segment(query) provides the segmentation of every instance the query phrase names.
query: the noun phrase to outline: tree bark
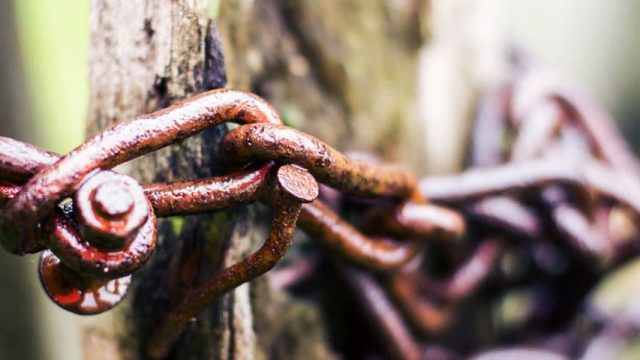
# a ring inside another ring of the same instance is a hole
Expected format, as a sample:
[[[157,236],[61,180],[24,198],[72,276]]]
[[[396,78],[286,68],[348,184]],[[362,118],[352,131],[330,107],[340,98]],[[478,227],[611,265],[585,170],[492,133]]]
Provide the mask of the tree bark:
[[[242,0],[199,1],[195,0],[92,0],[91,87],[88,132],[94,134],[115,123],[164,107],[176,100],[204,90],[225,86],[226,74],[229,87],[254,91],[271,102],[287,124],[312,134],[342,151],[355,150],[370,151],[388,160],[406,164],[422,174],[427,157],[422,135],[423,123],[417,112],[419,57],[432,31],[429,2],[422,0],[386,1],[382,0],[322,1],[273,0],[250,1]],[[252,246],[264,241],[264,234],[254,227],[253,207],[204,215],[170,218],[159,222],[160,244],[150,263],[136,274],[129,299],[114,312],[85,321],[83,345],[86,359],[145,358],[145,337],[176,302],[188,291],[221,268],[246,255]],[[320,310],[316,306],[270,289],[267,275],[224,296],[188,328],[175,346],[170,358],[211,359],[295,358],[330,359],[338,357],[332,350]],[[131,173],[142,182],[200,178],[218,174],[217,143],[226,131],[220,127],[133,162],[120,170]]]

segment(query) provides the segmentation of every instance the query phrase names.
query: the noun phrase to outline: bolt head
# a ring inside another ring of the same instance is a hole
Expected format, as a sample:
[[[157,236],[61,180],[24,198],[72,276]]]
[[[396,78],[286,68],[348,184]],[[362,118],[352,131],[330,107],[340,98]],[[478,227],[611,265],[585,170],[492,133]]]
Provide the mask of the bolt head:
[[[150,206],[142,188],[135,180],[130,177],[110,171],[102,171],[90,176],[79,188],[74,197],[74,205],[77,212],[77,217],[83,237],[93,245],[103,249],[120,249],[133,238],[147,219],[149,215]]]
[[[293,164],[288,164],[280,167],[277,172],[277,182],[281,190],[288,194],[299,201],[305,203],[311,202],[317,198],[319,194],[319,185],[313,176],[305,169]]]
[[[93,194],[92,199],[97,211],[102,215],[108,218],[114,219],[122,217],[131,211],[134,205],[134,199],[129,188],[122,183],[114,182],[108,182],[98,186],[98,187]]]

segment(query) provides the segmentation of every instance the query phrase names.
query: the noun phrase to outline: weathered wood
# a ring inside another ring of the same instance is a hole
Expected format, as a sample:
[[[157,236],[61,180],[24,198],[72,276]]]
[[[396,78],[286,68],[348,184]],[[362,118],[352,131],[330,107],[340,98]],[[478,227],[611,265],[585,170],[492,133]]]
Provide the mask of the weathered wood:
[[[91,69],[91,94],[89,114],[89,133],[94,133],[118,121],[161,108],[176,100],[197,92],[225,86],[224,63],[213,22],[205,17],[199,1],[146,1],[106,0],[93,2],[92,16]],[[152,261],[136,275],[134,285],[127,304],[114,315],[116,325],[88,330],[87,341],[103,345],[106,352],[119,352],[114,358],[145,357],[145,337],[171,306],[176,304],[184,294],[220,268],[246,252],[249,242],[248,210],[239,210],[209,215],[171,218],[160,222],[160,242]],[[189,328],[176,346],[172,358],[251,358],[255,354],[248,287],[243,287],[221,300]],[[217,128],[205,132],[189,140],[145,157],[133,163],[128,170],[142,181],[164,181],[212,176],[215,172],[216,143],[223,133],[223,129]],[[86,358],[101,357],[105,354],[88,348]]]

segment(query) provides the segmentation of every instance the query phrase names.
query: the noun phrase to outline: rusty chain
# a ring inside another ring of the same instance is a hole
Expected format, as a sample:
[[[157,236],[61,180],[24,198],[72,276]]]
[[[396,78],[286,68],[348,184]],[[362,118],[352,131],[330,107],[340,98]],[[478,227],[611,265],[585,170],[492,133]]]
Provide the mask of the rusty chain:
[[[274,209],[269,236],[259,250],[224,270],[186,296],[163,321],[149,341],[149,353],[162,357],[189,321],[225,293],[273,268],[291,245],[296,225],[347,264],[338,268],[372,315],[392,355],[411,359],[422,358],[426,350],[421,341],[450,327],[464,302],[484,283],[509,281],[495,275],[498,262],[513,246],[549,251],[561,248],[604,270],[637,253],[639,240],[636,228],[612,226],[614,214],[632,223],[640,213],[640,184],[637,161],[604,112],[548,75],[522,68],[507,82],[489,90],[481,103],[472,140],[470,169],[458,175],[417,178],[405,168],[347,156],[309,135],[284,125],[278,115],[264,99],[242,91],[218,90],[204,93],[168,108],[115,125],[63,156],[8,138],[0,138],[0,242],[6,251],[19,255],[41,252],[40,278],[45,291],[56,304],[77,314],[96,314],[110,309],[124,298],[133,273],[147,262],[156,244],[156,218],[214,211],[262,201]],[[241,124],[226,134],[220,146],[228,175],[169,183],[140,184],[130,177],[110,170],[115,166],[187,138],[206,129],[228,122]],[[427,254],[436,248],[452,270],[448,278],[431,278],[424,269]],[[292,279],[282,281],[286,268],[273,274],[285,288],[311,274],[319,260],[306,259],[305,271],[294,271]],[[531,262],[543,272],[555,274],[558,270],[552,259],[532,256]],[[339,210],[362,202],[356,213],[360,221],[355,225],[346,221]]]

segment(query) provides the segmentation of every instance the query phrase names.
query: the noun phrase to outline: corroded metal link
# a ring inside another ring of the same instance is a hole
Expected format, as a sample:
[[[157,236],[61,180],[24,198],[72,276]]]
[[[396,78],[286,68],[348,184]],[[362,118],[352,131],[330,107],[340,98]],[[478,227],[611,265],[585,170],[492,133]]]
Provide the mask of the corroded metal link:
[[[260,198],[268,187],[266,182],[275,165],[272,161],[265,165],[237,171],[228,175],[193,181],[182,181],[170,183],[143,184],[144,192],[158,217],[163,217],[181,214],[193,214],[229,208],[249,204]]]
[[[256,201],[264,190],[268,175],[275,165],[273,162],[260,166],[252,166],[227,175],[197,180],[188,180],[169,183],[158,183],[142,184],[144,193],[150,202],[157,217],[164,217],[182,214],[191,214],[216,210],[243,205]],[[8,179],[4,181],[21,180],[26,180],[42,169],[58,161],[61,156],[55,153],[46,151],[25,143],[5,137],[0,137],[0,169]],[[0,183],[0,205],[4,205],[7,201],[15,196],[21,189],[20,185],[8,183]]]
[[[413,360],[423,359],[421,348],[411,334],[410,330],[407,326],[384,290],[370,275],[359,270],[343,266],[341,269],[344,277],[352,288],[357,297],[361,299],[361,303],[364,305],[365,311],[371,315],[371,323],[379,333],[384,342],[391,358]]]
[[[490,196],[506,194],[517,194],[529,190],[539,190],[550,185],[566,185],[575,191],[578,196],[591,197],[590,192],[595,191],[599,194],[631,207],[640,215],[640,178],[624,169],[616,168],[596,160],[578,161],[560,158],[558,159],[543,159],[529,160],[483,169],[471,169],[459,175],[426,177],[420,180],[420,189],[424,195],[433,201],[451,204],[458,204]]]
[[[7,182],[22,183],[30,179],[36,173],[45,167],[53,164],[59,159],[59,155],[36,147],[26,143],[9,138],[0,136],[0,179]]]
[[[424,245],[417,241],[399,243],[387,240],[369,238],[343,220],[321,202],[317,200],[312,203],[303,205],[298,222],[299,226],[314,239],[353,263],[374,271],[387,271],[399,269],[416,256]]]
[[[520,161],[524,159],[530,159],[541,155],[550,138],[560,128],[564,116],[561,106],[555,102],[544,102],[527,113],[527,119],[522,122],[519,133],[512,146],[511,153],[511,161]]]
[[[117,278],[131,274],[145,264],[151,255],[156,244],[157,231],[155,214],[149,210],[149,216],[132,239],[119,249],[112,251],[108,251],[92,246],[84,239],[71,221],[63,215],[49,217],[43,228],[48,235],[45,245],[61,258],[65,264],[78,272],[104,278]]]
[[[50,249],[64,261],[66,265],[78,271],[100,277],[109,278],[115,278],[129,274],[137,269],[147,261],[155,247],[156,237],[156,218],[153,211],[149,211],[140,225],[132,239],[119,249],[115,250],[102,249],[91,246],[80,233],[75,224],[58,209],[43,224],[42,245]],[[4,204],[18,193],[21,189],[21,185],[9,184],[0,184],[0,204]]]
[[[46,217],[62,199],[71,195],[88,175],[97,169],[108,169],[137,157],[184,139],[213,126],[229,121],[243,123],[268,122],[279,125],[282,121],[268,103],[254,95],[239,91],[223,90],[215,90],[194,97],[183,102],[150,114],[139,117],[131,121],[120,123],[91,139],[33,177],[17,195],[7,203],[0,219],[0,239],[7,250],[16,253],[25,253],[33,249],[24,248],[25,234],[32,237],[38,223]]]
[[[270,124],[250,124],[231,130],[224,138],[221,145],[223,152],[223,157],[229,164],[247,163],[254,160],[275,160],[297,164],[309,170],[319,182],[330,186],[342,192],[361,196],[390,197],[405,199],[417,196],[417,181],[413,174],[400,166],[377,165],[362,161],[351,159],[317,139],[309,135],[288,127]]]
[[[459,175],[443,176],[434,176],[423,178],[420,183],[420,188],[423,194],[433,201],[448,203],[460,203],[478,199],[489,196],[510,193],[517,193],[533,189],[539,189],[550,184],[566,184],[574,187],[579,191],[584,192],[584,184],[577,164],[556,159],[537,159],[487,168],[469,170]]]
[[[563,189],[553,186],[544,189],[541,196],[546,204],[549,208],[550,217],[558,232],[560,232],[575,249],[584,254],[589,258],[595,259],[604,263],[610,261],[614,250],[612,244],[608,242],[605,235],[601,230],[591,222],[589,218],[567,199]]]
[[[479,222],[484,225],[496,228],[506,233],[519,236],[524,236],[530,239],[536,239],[542,236],[543,232],[542,220],[538,216],[536,212],[513,199],[506,196],[491,196],[483,199],[463,207],[468,216],[469,220]]]
[[[254,253],[217,274],[205,284],[192,292],[171,312],[152,336],[149,343],[149,352],[152,357],[162,357],[166,356],[172,342],[193,317],[197,315],[223,294],[271,269],[285,254],[292,243],[293,235],[302,204],[312,201],[318,196],[318,185],[313,178],[306,170],[290,165],[286,165],[278,168],[277,179],[278,193],[269,235],[262,247]]]
[[[65,302],[66,297],[54,292],[79,291],[97,301],[97,293],[113,279],[119,284],[128,283],[131,274],[146,262],[156,245],[156,210],[164,216],[179,213],[190,213],[213,210],[253,202],[263,188],[274,165],[270,162],[225,176],[197,181],[172,184],[151,184],[144,191],[134,179],[106,170],[114,166],[193,135],[207,128],[229,121],[242,123],[261,122],[282,123],[277,114],[266,102],[254,95],[238,91],[219,90],[202,94],[163,110],[116,125],[90,140],[63,157],[11,139],[0,138],[0,179],[7,182],[0,185],[0,204],[4,207],[0,216],[0,242],[7,250],[19,254],[40,251],[47,247],[54,253],[42,258],[43,269],[66,269],[42,272],[41,280],[50,297],[59,305],[75,312],[89,314],[104,311],[115,305],[117,301],[104,302],[104,306],[93,307],[81,306],[76,302]],[[56,209],[61,199],[74,195],[73,209],[69,214],[73,220]],[[61,276],[86,280],[67,282],[62,280]],[[222,195],[212,200],[204,194]],[[191,193],[191,201],[184,201],[186,193]],[[125,290],[116,298],[121,299]],[[200,186],[200,192],[193,189]],[[107,280],[87,280],[91,278]]]
[[[415,283],[415,276],[420,274],[416,272],[407,274],[403,273],[399,273],[394,275],[388,280],[387,287],[408,323],[417,330],[420,335],[424,337],[431,336],[436,333],[442,332],[447,326],[451,324],[454,313],[454,305],[450,304],[440,304],[432,298],[424,295]]]
[[[458,267],[453,275],[445,281],[437,281],[430,279],[424,274],[420,272],[399,272],[388,277],[387,286],[402,311],[406,316],[409,322],[421,333],[427,336],[440,332],[450,324],[460,301],[466,299],[490,275],[503,251],[503,246],[498,240],[489,238],[482,240],[466,261]]]
[[[132,239],[118,249],[103,249],[89,246],[86,239],[70,221],[57,210],[45,223],[41,242],[49,248],[69,266],[75,270],[106,278],[112,278],[131,273],[144,264],[151,254],[155,244],[155,216],[163,217],[179,214],[190,214],[221,209],[255,202],[264,188],[274,164],[267,165],[253,169],[242,170],[229,175],[200,180],[161,184],[145,184],[143,188],[153,210],[146,215],[146,219],[138,226]],[[0,205],[4,205],[21,190],[21,185],[11,184],[0,184]]]
[[[459,301],[468,297],[471,293],[477,289],[482,282],[486,280],[495,266],[503,251],[503,246],[499,240],[489,238],[481,241],[468,259],[456,269],[455,273],[448,280],[433,283],[431,291],[436,295],[452,301]]]
[[[374,208],[363,216],[362,227],[366,232],[391,236],[395,238],[426,238],[438,240],[455,241],[461,240],[466,230],[466,222],[461,214],[453,210],[437,205],[407,201],[397,205],[384,203]]]
[[[98,314],[110,309],[119,303],[126,294],[131,282],[131,275],[115,279],[100,279],[88,277],[82,277],[62,263],[51,251],[47,250],[42,254],[39,266],[39,275],[44,289],[56,304],[69,311],[82,315]]]

